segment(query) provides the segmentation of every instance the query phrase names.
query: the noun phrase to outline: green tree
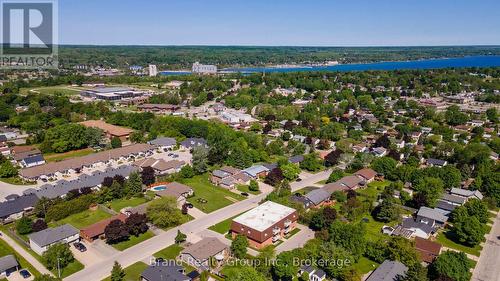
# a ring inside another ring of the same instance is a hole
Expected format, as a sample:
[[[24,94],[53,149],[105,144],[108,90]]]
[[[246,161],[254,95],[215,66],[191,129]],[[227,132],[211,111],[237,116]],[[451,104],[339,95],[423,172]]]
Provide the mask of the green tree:
[[[47,274],[43,274],[43,275],[36,276],[34,279],[34,281],[60,281],[61,279],[54,277],[50,276],[52,275]]]
[[[380,157],[372,161],[371,166],[375,171],[389,177],[396,168],[397,162],[397,161],[390,157]]]
[[[111,281],[120,281],[124,280],[126,274],[121,265],[116,261],[115,261],[111,271],[111,277],[110,275]]]
[[[469,281],[471,277],[470,268],[471,268],[471,264],[467,257],[465,253],[461,252],[447,251],[437,257],[437,259],[430,265],[429,274],[433,280],[444,280],[465,281]]]
[[[48,269],[57,269],[57,267],[64,268],[74,260],[74,257],[68,245],[66,244],[57,243],[50,246],[43,254],[43,258]]]
[[[280,166],[280,168],[285,179],[292,181],[296,179],[301,171],[299,166],[295,164],[291,163],[287,163],[285,164]]]
[[[194,170],[192,166],[188,165],[184,165],[181,169],[179,173],[182,178],[191,178],[195,176]]]
[[[31,218],[27,217],[23,217],[17,221],[16,226],[16,231],[20,234],[22,235],[27,234],[32,232],[33,221]]]
[[[343,170],[338,169],[334,169],[331,173],[328,179],[327,179],[326,183],[330,183],[335,182],[339,180],[343,177],[345,176],[345,174]]]
[[[185,221],[185,219],[181,212],[177,207],[177,200],[173,197],[168,196],[155,200],[153,200],[147,207],[146,213],[149,220],[155,225],[161,228],[165,228],[175,226],[180,224]]]
[[[425,206],[434,207],[444,191],[444,185],[442,181],[438,178],[428,177],[424,177],[414,188],[415,192],[413,196],[414,201],[417,206]]]
[[[202,174],[206,172],[208,168],[208,157],[209,153],[208,149],[203,146],[198,146],[192,149],[192,162],[193,170],[198,174]]]
[[[187,235],[183,233],[182,233],[179,229],[175,238],[175,243],[178,244],[182,243],[182,242],[186,241]]]
[[[296,275],[298,271],[298,267],[294,261],[295,255],[291,252],[283,252],[279,254],[278,254],[276,258],[276,261],[273,266],[273,272],[275,276],[279,278],[279,280],[292,280],[295,275],[296,277]]]
[[[225,280],[230,281],[264,281],[266,280],[262,274],[257,271],[254,267],[248,266],[241,266],[236,269],[230,270],[225,279]]]
[[[118,148],[122,147],[122,143],[121,139],[117,137],[113,137],[111,140],[111,147],[114,148]]]
[[[498,124],[499,118],[498,113],[496,108],[490,108],[486,110],[486,115],[489,121],[496,124],[497,122]]]
[[[391,197],[387,197],[389,198],[384,199],[380,205],[375,209],[375,218],[380,221],[386,222],[395,221],[399,220],[399,219],[401,215],[401,210],[399,206],[399,205],[394,202],[395,200]]]
[[[318,157],[319,156],[315,153],[310,153],[304,156],[304,160],[300,163],[300,168],[304,169],[308,171],[317,171],[321,169],[322,165],[322,163]]]
[[[10,161],[4,161],[0,166],[0,178],[7,178],[16,176],[18,174],[18,170],[17,169]]]
[[[238,234],[232,242],[231,247],[230,246],[232,254],[237,258],[242,259],[246,258],[247,252],[247,248],[249,245],[248,238],[247,240],[246,236]]]
[[[472,246],[476,246],[484,240],[484,236],[486,233],[485,227],[476,217],[472,216],[473,217],[461,217],[453,223],[453,230],[457,236],[458,240],[462,243]]]
[[[142,184],[142,180],[141,175],[137,172],[132,172],[129,176],[129,177],[125,185],[126,191],[126,193],[130,196],[132,196],[141,193],[143,189]]]
[[[251,180],[249,186],[249,190],[251,191],[255,191],[253,192],[259,191],[259,185],[257,181],[255,180]]]

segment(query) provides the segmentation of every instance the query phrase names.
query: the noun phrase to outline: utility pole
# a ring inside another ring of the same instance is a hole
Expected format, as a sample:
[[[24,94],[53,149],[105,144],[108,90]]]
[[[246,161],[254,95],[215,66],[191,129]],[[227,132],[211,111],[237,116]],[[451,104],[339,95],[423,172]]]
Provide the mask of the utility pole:
[[[58,275],[59,280],[61,277],[60,266],[60,262],[59,261],[60,259],[58,255],[57,260]]]

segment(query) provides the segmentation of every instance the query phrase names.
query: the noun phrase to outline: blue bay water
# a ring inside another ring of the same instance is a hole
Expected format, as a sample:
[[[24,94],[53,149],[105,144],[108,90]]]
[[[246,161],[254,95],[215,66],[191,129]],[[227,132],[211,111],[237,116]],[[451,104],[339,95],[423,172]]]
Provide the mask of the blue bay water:
[[[385,70],[418,69],[460,68],[467,67],[500,67],[500,56],[469,56],[467,57],[453,58],[431,59],[408,61],[379,62],[373,63],[351,64],[343,64],[328,66],[298,67],[285,67],[281,68],[273,67],[259,67],[237,68],[230,68],[224,69],[224,71],[248,73],[259,72],[263,72],[270,73],[275,72],[282,73],[287,72],[310,71],[337,71],[341,72],[354,71]],[[161,73],[163,75],[173,75],[180,74],[166,71]],[[181,74],[188,74],[191,72],[184,72]]]

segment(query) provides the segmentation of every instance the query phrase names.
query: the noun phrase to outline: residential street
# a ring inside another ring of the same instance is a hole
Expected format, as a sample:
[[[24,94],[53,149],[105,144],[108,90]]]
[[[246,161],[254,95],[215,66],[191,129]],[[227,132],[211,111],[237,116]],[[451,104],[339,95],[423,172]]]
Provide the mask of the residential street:
[[[156,252],[174,243],[174,239],[178,230],[188,235],[198,233],[219,222],[232,217],[257,206],[260,201],[262,201],[271,190],[266,186],[266,191],[259,195],[233,204],[206,215],[200,218],[164,232],[128,249],[109,256],[108,258],[97,264],[86,267],[82,270],[64,279],[70,281],[82,281],[86,280],[90,281],[101,280],[109,275],[114,261],[118,261],[124,268],[138,261],[147,259]],[[295,191],[319,181],[327,179],[329,175],[330,171],[323,171],[299,182],[292,183],[292,190]]]
[[[20,255],[26,259],[31,265],[37,269],[40,273],[45,274],[49,274],[53,276],[53,274],[49,271],[36,259],[28,252],[25,250],[6,234],[0,231],[0,238],[4,240],[10,246]]]
[[[500,241],[498,237],[500,237],[500,213],[497,213],[492,229],[489,234],[480,255],[479,260],[476,266],[472,276],[471,280],[476,281],[500,281]]]

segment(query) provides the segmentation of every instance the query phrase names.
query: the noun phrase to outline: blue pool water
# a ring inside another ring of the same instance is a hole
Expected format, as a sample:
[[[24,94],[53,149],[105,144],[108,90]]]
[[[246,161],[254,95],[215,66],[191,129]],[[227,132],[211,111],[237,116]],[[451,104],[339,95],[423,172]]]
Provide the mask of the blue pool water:
[[[159,191],[166,190],[166,186],[164,185],[158,185],[160,186],[156,186],[151,189],[154,191]]]

